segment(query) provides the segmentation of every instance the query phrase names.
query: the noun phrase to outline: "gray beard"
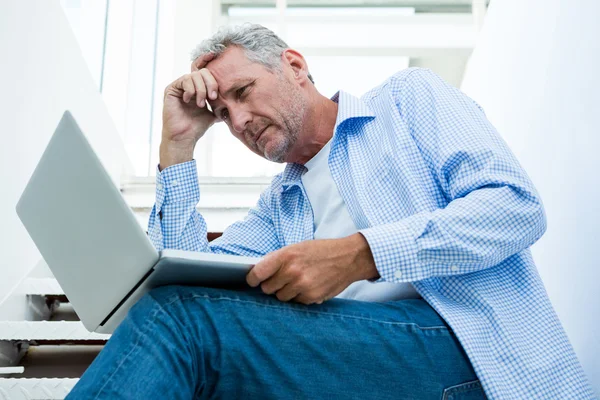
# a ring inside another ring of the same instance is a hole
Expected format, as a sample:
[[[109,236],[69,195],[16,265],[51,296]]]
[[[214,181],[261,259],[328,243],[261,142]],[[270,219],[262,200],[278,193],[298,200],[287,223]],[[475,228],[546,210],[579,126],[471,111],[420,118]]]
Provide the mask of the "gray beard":
[[[297,141],[302,125],[307,106],[305,100],[302,96],[299,90],[286,81],[282,75],[280,82],[282,83],[280,91],[282,98],[287,99],[283,105],[282,109],[286,111],[282,114],[285,127],[285,136],[281,137],[276,147],[267,153],[266,149],[262,152],[267,160],[278,163],[283,163],[288,153]]]

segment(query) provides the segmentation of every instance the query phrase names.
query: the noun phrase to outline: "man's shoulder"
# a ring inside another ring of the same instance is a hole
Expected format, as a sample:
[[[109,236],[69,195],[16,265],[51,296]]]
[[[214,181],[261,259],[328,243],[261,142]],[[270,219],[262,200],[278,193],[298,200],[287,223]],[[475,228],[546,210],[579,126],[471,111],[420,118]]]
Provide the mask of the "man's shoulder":
[[[399,71],[390,76],[378,86],[372,89],[364,95],[367,98],[373,97],[383,91],[388,90],[393,92],[397,92],[403,89],[407,89],[416,88],[424,82],[429,81],[437,80],[441,78],[428,68],[415,67],[411,67]]]
[[[270,183],[262,192],[260,196],[267,206],[268,205],[270,208],[271,204],[272,198],[274,194],[281,193],[284,179],[285,171],[283,171],[273,176]]]
[[[403,82],[410,81],[418,76],[423,76],[431,73],[431,70],[427,68],[415,67],[411,67],[399,71],[390,76],[388,79],[391,82]]]

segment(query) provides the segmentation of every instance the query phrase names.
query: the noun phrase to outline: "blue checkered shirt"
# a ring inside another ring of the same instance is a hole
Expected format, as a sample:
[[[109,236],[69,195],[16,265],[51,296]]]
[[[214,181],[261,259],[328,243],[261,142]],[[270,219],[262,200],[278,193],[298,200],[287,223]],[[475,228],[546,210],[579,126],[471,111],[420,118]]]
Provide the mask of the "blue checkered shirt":
[[[594,395],[550,301],[534,264],[529,248],[546,230],[546,222],[542,203],[532,183],[478,104],[427,69],[409,68],[394,75],[359,99],[341,91],[332,99],[339,104],[329,160],[332,176],[356,226],[369,243],[381,281],[412,283],[420,294],[452,328],[469,358],[489,399],[591,399]],[[149,234],[156,247],[259,257],[287,245],[313,239],[313,215],[301,181],[304,166],[289,163],[283,172],[275,177],[244,220],[234,223],[215,241],[207,243],[205,220],[195,209],[200,197],[195,160],[169,167],[157,175],[156,203],[149,220]]]

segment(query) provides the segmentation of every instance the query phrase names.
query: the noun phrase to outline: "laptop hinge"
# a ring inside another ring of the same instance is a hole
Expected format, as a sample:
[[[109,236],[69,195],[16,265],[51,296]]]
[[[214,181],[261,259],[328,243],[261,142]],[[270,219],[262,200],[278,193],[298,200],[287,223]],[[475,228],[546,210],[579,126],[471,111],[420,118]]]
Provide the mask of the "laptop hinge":
[[[105,324],[117,311],[131,296],[139,287],[155,270],[153,266],[141,279],[130,291],[107,316],[100,324],[100,326],[104,326]]]

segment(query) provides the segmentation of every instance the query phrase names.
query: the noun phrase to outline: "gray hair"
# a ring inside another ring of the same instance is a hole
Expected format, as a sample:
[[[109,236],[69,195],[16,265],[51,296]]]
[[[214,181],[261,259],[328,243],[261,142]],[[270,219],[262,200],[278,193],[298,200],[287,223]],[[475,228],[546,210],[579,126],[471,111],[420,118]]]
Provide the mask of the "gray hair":
[[[281,55],[289,46],[272,31],[262,25],[256,24],[247,23],[237,26],[223,26],[211,37],[202,41],[191,53],[191,60],[193,61],[203,54],[213,53],[217,56],[225,51],[228,46],[236,45],[244,49],[246,55],[249,60],[263,65],[272,71],[276,70],[281,71],[281,63],[280,59]],[[308,72],[308,78],[314,83],[312,76]]]

